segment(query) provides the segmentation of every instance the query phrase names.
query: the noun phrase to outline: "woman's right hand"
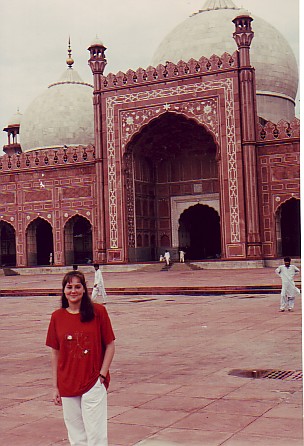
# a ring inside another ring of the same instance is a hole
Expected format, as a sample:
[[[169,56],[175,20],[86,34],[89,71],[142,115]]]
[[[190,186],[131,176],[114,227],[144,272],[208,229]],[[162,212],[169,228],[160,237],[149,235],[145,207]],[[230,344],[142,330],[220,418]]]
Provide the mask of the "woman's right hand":
[[[53,390],[53,400],[55,405],[60,406],[62,405],[62,402],[61,397],[59,393],[58,388],[57,388]]]

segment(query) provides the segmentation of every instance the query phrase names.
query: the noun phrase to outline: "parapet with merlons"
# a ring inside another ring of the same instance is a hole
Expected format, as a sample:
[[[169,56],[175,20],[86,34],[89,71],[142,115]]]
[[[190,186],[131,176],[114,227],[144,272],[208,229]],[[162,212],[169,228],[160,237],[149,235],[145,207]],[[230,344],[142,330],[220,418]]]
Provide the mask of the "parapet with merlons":
[[[67,165],[71,165],[94,162],[95,158],[95,150],[92,145],[86,146],[79,145],[75,147],[64,147],[45,149],[41,149],[10,155],[5,155],[0,158],[0,172],[12,171],[45,167],[53,167]]]
[[[129,87],[133,87],[137,85],[142,85],[157,82],[174,80],[186,77],[196,76],[204,74],[208,74],[225,71],[238,68],[238,53],[236,50],[232,55],[225,53],[221,56],[213,55],[209,58],[201,57],[198,61],[194,59],[190,59],[188,62],[180,61],[176,64],[169,62],[164,65],[160,64],[156,67],[149,66],[147,69],[139,68],[135,71],[130,69],[125,73],[120,71],[116,74],[110,73],[106,76],[101,76],[101,89],[106,90]]]
[[[281,140],[289,140],[293,138],[300,139],[300,121],[298,118],[294,118],[293,120],[289,122],[281,120],[276,124],[269,121],[264,125],[258,123],[258,133],[257,131],[258,138],[258,142],[269,142]]]

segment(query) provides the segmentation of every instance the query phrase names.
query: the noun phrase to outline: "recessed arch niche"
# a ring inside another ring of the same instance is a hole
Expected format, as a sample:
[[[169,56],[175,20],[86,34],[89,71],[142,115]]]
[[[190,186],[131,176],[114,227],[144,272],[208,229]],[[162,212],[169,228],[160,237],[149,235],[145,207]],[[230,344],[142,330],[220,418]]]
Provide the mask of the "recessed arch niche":
[[[54,259],[53,237],[53,232],[51,224],[47,221],[40,217],[36,217],[28,226],[26,230],[27,259],[28,266],[42,266],[49,265],[50,259],[51,252]]]
[[[90,263],[93,261],[92,240],[92,226],[89,220],[84,217],[79,215],[75,215],[67,221],[64,227],[64,235],[65,257],[65,265]]]
[[[276,213],[276,228],[277,250],[277,256],[285,256],[300,257],[301,253],[301,227],[300,204],[300,200],[295,198],[292,198],[281,204]]]
[[[178,196],[186,197],[197,196],[202,197],[219,192],[219,185],[217,155],[217,146],[212,135],[205,127],[181,114],[166,112],[143,127],[132,139],[128,145],[124,157],[124,167],[126,202],[128,253],[129,261],[142,261],[157,260],[164,249],[164,236],[168,243],[167,248],[177,252],[178,247],[173,246],[173,236],[171,216],[171,206],[172,198]],[[138,247],[138,240],[145,241]]]

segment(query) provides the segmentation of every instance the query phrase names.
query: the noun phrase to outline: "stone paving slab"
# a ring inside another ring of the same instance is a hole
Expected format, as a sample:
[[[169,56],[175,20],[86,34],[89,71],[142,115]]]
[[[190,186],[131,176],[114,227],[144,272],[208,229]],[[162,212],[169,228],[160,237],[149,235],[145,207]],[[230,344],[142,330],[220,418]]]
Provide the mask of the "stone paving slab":
[[[116,353],[111,369],[112,380],[109,391],[109,446],[299,446],[303,444],[302,425],[302,382],[298,380],[254,379],[230,375],[232,369],[254,370],[259,369],[300,370],[302,363],[301,332],[301,303],[299,298],[294,312],[279,313],[279,295],[243,296],[235,294],[226,296],[153,296],[153,300],[147,300],[142,296],[109,296],[107,306],[116,336]],[[47,328],[51,312],[58,307],[58,297],[25,297],[1,298],[0,341],[2,359],[0,364],[1,382],[0,410],[1,444],[8,446],[44,446],[55,445],[68,446],[67,436],[62,417],[61,408],[55,407],[51,401],[51,374],[49,349],[44,345]]]

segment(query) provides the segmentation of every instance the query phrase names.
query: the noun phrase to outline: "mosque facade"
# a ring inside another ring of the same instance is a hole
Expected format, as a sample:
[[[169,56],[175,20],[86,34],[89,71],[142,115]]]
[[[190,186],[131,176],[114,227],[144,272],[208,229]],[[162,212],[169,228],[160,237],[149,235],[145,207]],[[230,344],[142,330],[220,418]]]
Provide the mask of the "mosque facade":
[[[188,260],[222,259],[228,262],[245,261],[263,262],[286,255],[300,256],[300,181],[299,122],[294,113],[299,71],[294,56],[286,41],[270,24],[238,7],[231,1],[207,0],[203,8],[170,33],[160,45],[153,57],[153,64],[147,68],[105,75],[106,48],[98,39],[89,46],[89,62],[93,77],[93,85],[85,84],[75,71],[69,47],[68,68],[62,77],[34,101],[23,115],[18,114],[11,118],[7,127],[8,143],[4,148],[6,154],[0,158],[1,197],[0,208],[0,264],[20,267],[53,264],[58,266],[94,262],[113,264],[155,261],[168,249],[174,259],[182,248]],[[278,46],[267,53],[267,38]]]

